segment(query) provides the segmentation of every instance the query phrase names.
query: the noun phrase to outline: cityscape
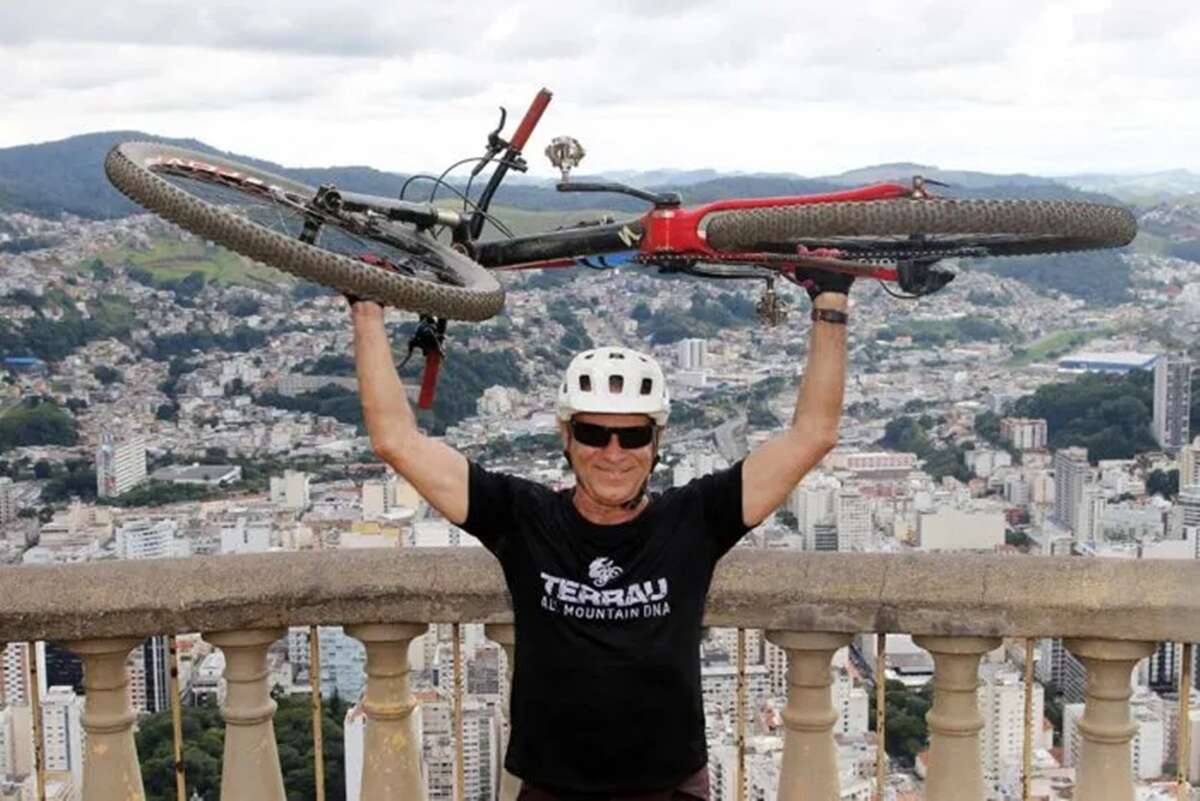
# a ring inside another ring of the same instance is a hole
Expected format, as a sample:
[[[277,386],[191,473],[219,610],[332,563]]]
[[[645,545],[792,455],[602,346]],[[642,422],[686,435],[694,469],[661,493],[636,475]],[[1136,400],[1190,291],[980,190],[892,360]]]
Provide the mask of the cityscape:
[[[349,314],[342,296],[241,261],[146,214],[102,221],[0,213],[0,342],[25,346],[0,367],[0,563],[3,570],[104,560],[146,560],[313,550],[480,547],[479,542],[444,519],[374,456],[360,425]],[[921,301],[898,301],[863,281],[851,293],[850,371],[839,445],[737,549],[879,553],[1037,554],[1069,559],[1200,560],[1200,348],[1200,263],[1137,247],[1118,256],[1130,279],[1122,296],[1097,300],[962,263],[952,288]],[[674,408],[650,489],[660,492],[732,464],[789,422],[806,353],[806,300],[792,294],[792,319],[770,328],[753,316],[760,286],[698,281],[624,268],[511,278],[504,313],[482,324],[451,324],[447,362],[436,408],[418,418],[428,430],[487,466],[559,487],[570,485],[553,414],[554,391],[567,359],[591,345],[616,344],[651,352],[666,368]],[[423,777],[429,801],[497,799],[503,772],[507,654],[479,625],[434,624],[409,649]],[[878,676],[875,635],[864,632],[832,658],[832,691],[841,797],[850,801],[918,799],[925,784],[932,656],[908,635],[887,635],[883,676]],[[710,628],[699,652],[714,801],[775,798],[779,788],[788,692],[787,653],[757,629],[745,630],[740,672],[737,629]],[[81,799],[86,734],[82,661],[60,645],[9,643],[0,664],[0,800],[37,799],[32,699],[39,695],[47,799]],[[266,652],[277,716],[306,710],[314,683],[337,718],[338,798],[359,799],[364,750],[365,649],[340,626],[319,627],[319,675],[314,675],[309,627],[293,627]],[[1190,749],[1180,750],[1179,692],[1184,650],[1164,642],[1133,670],[1133,771],[1139,799],[1174,798],[1178,765],[1200,777],[1200,660],[1190,667]],[[226,701],[225,653],[197,634],[152,637],[131,652],[125,669],[141,747],[169,730],[172,664],[177,658],[179,695],[189,715],[217,709]],[[1034,650],[1032,795],[1052,799],[1072,798],[1080,750],[1086,671],[1061,639],[1046,638]],[[984,788],[988,799],[1022,798],[1026,687],[1022,641],[1008,640],[983,656],[977,689]],[[888,690],[887,786],[876,787],[875,691],[881,680]],[[141,754],[147,784],[174,798],[171,762]],[[1143,220],[1193,231],[1195,206],[1159,206]],[[463,773],[456,773],[455,653],[461,653]],[[414,316],[393,312],[388,320],[397,358],[402,359]],[[189,797],[215,801],[218,771],[189,776]],[[744,685],[745,739],[738,730],[738,685]],[[419,364],[409,362],[403,375],[414,387]]]

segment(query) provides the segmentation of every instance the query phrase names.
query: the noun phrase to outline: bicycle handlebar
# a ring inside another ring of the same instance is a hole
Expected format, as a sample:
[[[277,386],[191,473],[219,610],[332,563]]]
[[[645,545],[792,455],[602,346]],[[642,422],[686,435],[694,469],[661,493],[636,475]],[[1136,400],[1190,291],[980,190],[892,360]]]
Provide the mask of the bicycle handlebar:
[[[543,87],[537,94],[523,118],[510,141],[510,149],[519,151],[523,148],[532,132],[552,98],[552,94],[548,89]]]

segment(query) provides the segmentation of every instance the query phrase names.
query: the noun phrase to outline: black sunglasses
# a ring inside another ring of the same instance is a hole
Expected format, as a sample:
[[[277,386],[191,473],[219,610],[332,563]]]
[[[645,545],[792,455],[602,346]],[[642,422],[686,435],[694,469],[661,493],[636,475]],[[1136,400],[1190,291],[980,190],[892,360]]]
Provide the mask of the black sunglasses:
[[[622,449],[634,449],[644,447],[652,442],[656,425],[652,423],[639,426],[625,427],[609,427],[580,421],[572,420],[570,426],[574,438],[583,445],[598,448],[607,447],[613,435],[616,435],[619,444]]]

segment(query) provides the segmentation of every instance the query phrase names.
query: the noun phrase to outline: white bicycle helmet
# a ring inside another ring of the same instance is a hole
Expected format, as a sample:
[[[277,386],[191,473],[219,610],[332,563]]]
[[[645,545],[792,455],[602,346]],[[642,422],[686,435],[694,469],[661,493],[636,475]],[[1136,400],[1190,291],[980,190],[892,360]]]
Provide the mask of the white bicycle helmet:
[[[650,416],[658,426],[665,426],[669,414],[670,400],[663,371],[657,362],[651,357],[630,349],[621,347],[603,347],[579,353],[569,364],[559,393],[557,415],[560,420],[566,421],[578,413],[644,414]]]

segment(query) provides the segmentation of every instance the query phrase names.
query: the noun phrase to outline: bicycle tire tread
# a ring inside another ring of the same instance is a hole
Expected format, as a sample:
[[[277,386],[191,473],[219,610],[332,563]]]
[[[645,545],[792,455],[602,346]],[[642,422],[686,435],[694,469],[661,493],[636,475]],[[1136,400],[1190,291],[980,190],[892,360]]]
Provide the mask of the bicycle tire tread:
[[[1137,233],[1136,219],[1126,208],[1096,203],[1061,200],[1015,200],[931,198],[828,203],[773,207],[717,212],[704,222],[708,244],[720,251],[739,252],[753,251],[759,243],[787,241],[805,237],[840,236],[897,236],[909,234],[944,235],[1008,235],[1038,237],[994,255],[1022,255],[1125,246]]]

